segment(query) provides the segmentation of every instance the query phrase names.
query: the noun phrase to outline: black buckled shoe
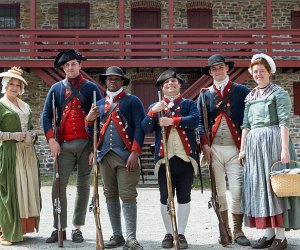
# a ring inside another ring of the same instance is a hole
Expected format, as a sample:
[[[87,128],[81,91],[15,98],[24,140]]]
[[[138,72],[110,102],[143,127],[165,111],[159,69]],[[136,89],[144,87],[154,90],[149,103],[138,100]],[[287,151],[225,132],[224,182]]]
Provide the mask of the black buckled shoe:
[[[174,244],[173,243],[173,239],[174,241],[172,234],[166,234],[162,242],[162,248],[173,248]]]
[[[179,240],[179,243],[180,249],[187,249],[188,248],[188,244],[186,239],[184,235],[183,234],[179,234],[178,236]]]
[[[78,229],[74,229],[76,230],[72,230],[71,237],[72,235],[72,242],[76,243],[80,243],[84,241],[84,239],[82,235],[82,232]]]
[[[116,248],[124,245],[125,244],[125,240],[123,236],[113,235],[108,242],[104,244],[105,248],[109,249],[110,248]]]
[[[275,239],[272,244],[268,249],[269,250],[279,250],[286,249],[287,247],[287,242],[286,237],[285,239],[281,241],[280,239]]]
[[[251,244],[250,242],[244,234],[245,233],[241,232],[237,234],[236,233],[234,241],[239,245],[242,246],[250,246]]]
[[[46,239],[46,243],[54,243],[58,241],[58,230],[54,230],[51,234],[51,235],[50,237]],[[63,234],[63,240],[66,240],[66,232],[64,229]]]
[[[252,248],[255,249],[263,249],[268,247],[271,246],[275,238],[275,236],[274,236],[270,239],[268,241],[266,237],[264,237],[260,238],[260,239],[253,244],[252,243]]]
[[[125,244],[123,246],[123,250],[143,250],[143,248],[136,239],[129,239],[131,240],[127,240]]]

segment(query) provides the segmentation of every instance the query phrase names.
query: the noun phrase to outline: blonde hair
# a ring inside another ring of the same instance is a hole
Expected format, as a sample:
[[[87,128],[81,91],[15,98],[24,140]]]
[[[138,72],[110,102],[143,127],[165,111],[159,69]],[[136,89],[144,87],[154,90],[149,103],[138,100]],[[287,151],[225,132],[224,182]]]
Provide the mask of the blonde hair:
[[[17,79],[21,84],[21,89],[19,95],[22,95],[24,92],[24,82],[21,80],[17,78],[11,77],[3,77],[2,80],[2,89],[1,93],[5,94],[7,89],[8,85],[11,83],[12,79]]]

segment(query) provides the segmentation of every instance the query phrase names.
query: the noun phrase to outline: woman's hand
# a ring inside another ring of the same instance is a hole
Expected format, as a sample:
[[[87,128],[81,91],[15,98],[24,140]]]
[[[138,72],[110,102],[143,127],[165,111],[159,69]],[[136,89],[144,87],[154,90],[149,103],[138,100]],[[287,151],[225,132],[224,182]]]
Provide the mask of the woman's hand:
[[[238,154],[238,159],[241,165],[243,166],[244,164],[245,152],[244,151],[240,151],[239,156]]]
[[[288,149],[283,149],[281,152],[281,162],[284,163],[289,163],[290,161],[290,155]]]

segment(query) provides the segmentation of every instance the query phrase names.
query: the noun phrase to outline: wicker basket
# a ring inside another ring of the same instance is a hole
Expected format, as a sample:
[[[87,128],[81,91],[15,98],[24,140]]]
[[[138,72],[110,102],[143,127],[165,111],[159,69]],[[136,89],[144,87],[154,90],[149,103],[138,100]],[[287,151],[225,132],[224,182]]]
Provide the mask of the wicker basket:
[[[278,174],[270,176],[271,184],[273,190],[275,194],[279,197],[300,196],[300,174]],[[272,172],[275,165],[282,162],[278,161],[273,164],[271,168],[271,172]],[[296,163],[300,166],[298,162],[291,160],[291,162],[295,162]]]

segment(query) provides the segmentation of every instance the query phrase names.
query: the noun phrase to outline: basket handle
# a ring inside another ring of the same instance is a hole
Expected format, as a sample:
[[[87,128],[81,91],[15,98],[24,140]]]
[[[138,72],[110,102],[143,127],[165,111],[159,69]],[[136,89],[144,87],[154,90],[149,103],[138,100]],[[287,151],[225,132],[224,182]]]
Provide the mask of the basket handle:
[[[271,167],[271,172],[272,172],[275,165],[279,163],[281,163],[281,161],[277,161],[273,163]],[[294,162],[294,163],[298,164],[299,168],[300,167],[300,163],[294,160],[290,160],[290,162]]]

